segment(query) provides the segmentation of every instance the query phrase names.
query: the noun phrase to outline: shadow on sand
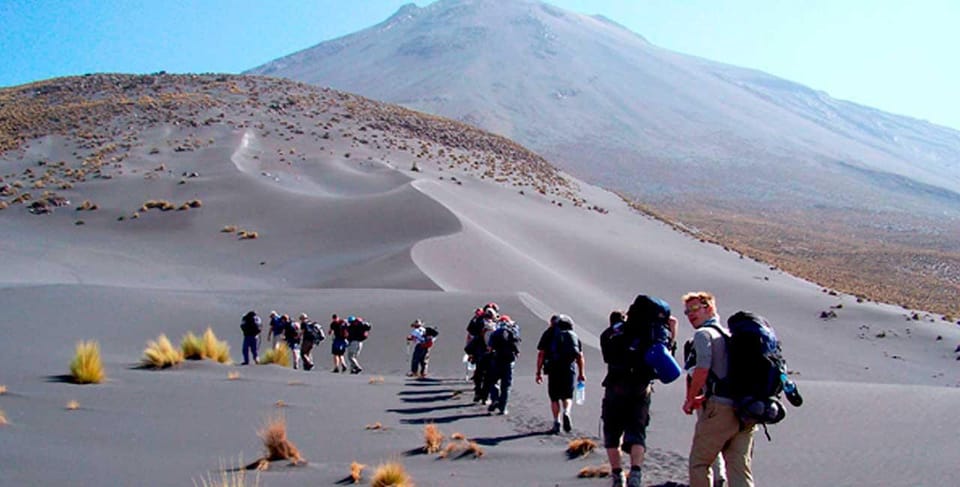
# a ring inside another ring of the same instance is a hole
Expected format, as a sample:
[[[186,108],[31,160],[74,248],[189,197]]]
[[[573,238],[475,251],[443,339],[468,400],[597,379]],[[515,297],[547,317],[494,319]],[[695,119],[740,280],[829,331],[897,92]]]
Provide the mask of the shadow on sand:
[[[473,413],[469,414],[464,414],[456,415],[406,419],[401,419],[399,423],[406,424],[426,424],[433,423],[440,424],[451,423],[459,420],[483,417],[488,417],[489,415],[485,413]]]

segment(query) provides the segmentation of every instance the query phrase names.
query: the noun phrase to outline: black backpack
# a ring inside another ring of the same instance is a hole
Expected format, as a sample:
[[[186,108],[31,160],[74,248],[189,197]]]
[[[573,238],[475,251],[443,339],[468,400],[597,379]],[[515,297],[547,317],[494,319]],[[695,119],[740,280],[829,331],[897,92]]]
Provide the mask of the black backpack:
[[[553,328],[553,333],[551,341],[545,357],[545,368],[560,368],[568,366],[574,362],[579,356],[581,352],[579,345],[579,338],[573,330],[573,324],[571,320],[564,315],[560,315]]]
[[[241,329],[245,336],[253,336],[261,333],[262,327],[258,316],[253,310],[243,316],[241,324]]]
[[[518,328],[514,325],[502,326],[492,332],[490,339],[490,347],[497,360],[501,362],[512,362],[519,353],[519,349],[518,345],[521,341]]]
[[[671,309],[668,303],[658,298],[642,294],[637,296],[628,309],[626,325],[630,334],[640,339],[639,348],[645,350],[655,343],[663,343],[668,349],[675,350],[674,339],[671,335],[668,323],[671,313]]]
[[[439,331],[436,327],[426,326],[425,328],[424,335],[427,337],[436,337],[439,335]]]
[[[766,425],[778,423],[784,419],[786,412],[780,398],[783,391],[783,379],[786,375],[786,367],[780,344],[773,329],[763,317],[747,311],[740,311],[727,318],[728,334],[718,327],[710,326],[719,331],[724,338],[727,350],[728,374],[724,380],[715,380],[715,394],[734,399],[738,415],[742,421]]]

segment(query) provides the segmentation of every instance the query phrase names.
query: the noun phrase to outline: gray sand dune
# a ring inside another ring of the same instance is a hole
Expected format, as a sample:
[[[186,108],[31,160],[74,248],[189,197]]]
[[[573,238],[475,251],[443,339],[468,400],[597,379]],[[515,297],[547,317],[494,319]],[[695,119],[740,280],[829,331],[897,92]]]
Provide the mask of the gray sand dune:
[[[588,402],[574,411],[576,434],[597,436],[603,369],[595,343],[609,313],[642,292],[664,297],[678,309],[682,292],[703,289],[716,292],[724,316],[744,307],[768,316],[784,343],[786,358],[808,401],[771,430],[773,442],[757,437],[755,472],[760,485],[950,485],[954,474],[960,392],[954,348],[960,340],[959,327],[933,319],[909,320],[907,310],[828,294],[817,286],[685,235],[630,209],[614,195],[578,182],[579,196],[607,212],[590,211],[564,198],[510,185],[443,161],[341,139],[280,138],[281,125],[265,125],[275,135],[254,137],[219,125],[186,128],[160,125],[143,133],[130,158],[109,169],[110,179],[94,179],[69,192],[74,205],[37,217],[16,206],[0,212],[0,305],[4,335],[0,351],[0,406],[11,424],[0,428],[0,485],[187,485],[223,461],[251,461],[261,453],[256,431],[266,417],[280,410],[286,415],[290,436],[310,463],[301,469],[277,465],[262,476],[262,485],[333,484],[347,475],[351,460],[372,466],[394,457],[403,461],[419,485],[600,485],[600,481],[574,478],[581,466],[604,462],[601,455],[570,461],[563,454],[566,439],[541,435],[549,425],[545,388],[532,380],[536,341],[550,313],[572,314],[588,349]],[[153,371],[136,368],[146,342],[164,332],[176,342],[187,331],[201,332],[208,326],[231,344],[231,357],[240,362],[239,318],[247,310],[306,313],[325,324],[331,313],[362,315],[375,325],[362,357],[364,375],[330,374],[327,342],[317,350],[318,372],[308,373],[271,366],[240,366],[190,362],[174,370]],[[524,339],[509,417],[487,417],[485,409],[470,404],[461,361],[464,327],[474,307],[493,300],[522,325]],[[681,412],[682,384],[656,385],[649,439],[648,484],[686,481],[685,461],[694,420]],[[419,317],[442,329],[427,382],[406,380],[408,322]],[[444,460],[414,453],[428,421],[447,434],[459,431],[486,448],[483,459]],[[79,386],[63,382],[76,341],[98,339],[110,379],[103,385]],[[40,159],[69,159],[78,148],[70,139],[49,135],[0,158],[3,174],[21,173]],[[149,199],[203,200],[202,208],[131,215]],[[259,233],[256,240],[243,240],[219,230],[228,224]],[[86,198],[101,205],[98,211],[80,213],[73,208]],[[820,312],[842,304],[835,319],[821,320]],[[186,151],[174,150],[187,139],[205,141]],[[363,429],[376,421],[388,427],[384,432]],[[681,317],[681,340],[693,333]],[[69,400],[79,401],[80,410],[66,411]],[[368,384],[370,376],[383,376],[384,384]],[[419,160],[420,172],[407,170]]]

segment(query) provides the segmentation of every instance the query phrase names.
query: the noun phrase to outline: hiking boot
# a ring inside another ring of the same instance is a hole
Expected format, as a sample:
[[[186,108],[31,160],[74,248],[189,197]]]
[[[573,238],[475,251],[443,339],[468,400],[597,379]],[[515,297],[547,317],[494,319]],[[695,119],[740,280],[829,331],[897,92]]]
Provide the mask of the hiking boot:
[[[627,479],[626,487],[642,487],[642,470],[635,469],[631,469]]]
[[[572,430],[572,426],[571,419],[569,415],[565,413],[564,415],[563,413],[563,427],[564,431],[569,433]]]
[[[549,432],[554,435],[558,435],[560,432],[560,422],[556,421],[554,421],[552,429]]]
[[[495,404],[491,404],[487,407],[487,411],[491,413],[492,413],[497,409],[497,405]]]
[[[507,408],[502,408],[504,409],[500,409],[499,412],[500,414],[505,416],[509,414],[509,412]]]
[[[623,471],[611,473],[612,487],[626,487],[626,478]]]
[[[338,367],[336,367],[330,372],[334,373],[338,373],[340,372],[340,368]]]

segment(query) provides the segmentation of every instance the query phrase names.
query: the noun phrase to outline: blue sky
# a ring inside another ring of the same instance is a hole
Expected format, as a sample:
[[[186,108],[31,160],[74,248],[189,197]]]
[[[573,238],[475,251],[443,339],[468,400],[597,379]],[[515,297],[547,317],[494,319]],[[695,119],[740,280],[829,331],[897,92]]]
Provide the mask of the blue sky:
[[[602,14],[633,30],[660,47],[749,68],[753,68],[828,92],[831,96],[960,129],[960,33],[960,0],[688,0],[547,0],[554,5],[581,13]],[[0,86],[10,86],[46,78],[95,72],[221,72],[236,73],[327,40],[359,30],[384,20],[408,0],[0,0]],[[412,3],[423,6],[433,2],[420,0]]]

